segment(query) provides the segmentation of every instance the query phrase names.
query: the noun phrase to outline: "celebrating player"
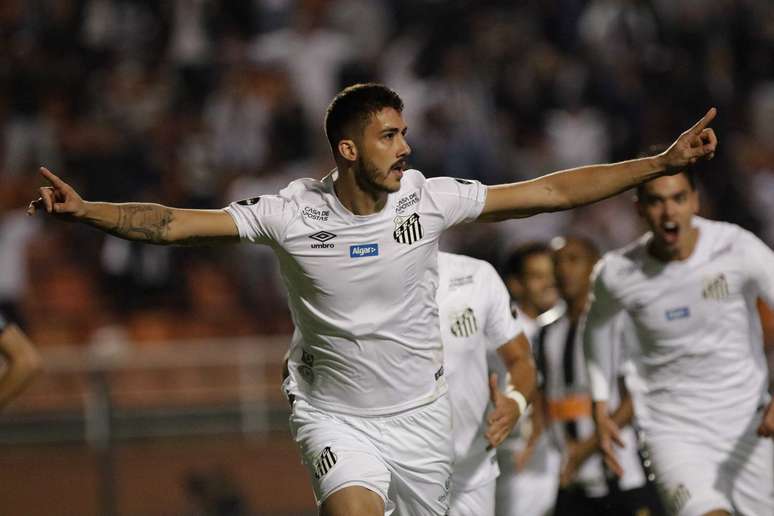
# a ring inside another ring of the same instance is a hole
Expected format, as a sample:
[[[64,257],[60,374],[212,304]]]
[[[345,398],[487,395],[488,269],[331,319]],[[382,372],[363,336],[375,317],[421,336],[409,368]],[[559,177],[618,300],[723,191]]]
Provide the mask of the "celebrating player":
[[[698,218],[699,198],[690,171],[649,181],[637,189],[637,208],[651,231],[624,249],[606,254],[598,266],[585,329],[585,341],[597,427],[608,465],[618,468],[611,441],[620,442],[618,427],[608,416],[606,404],[610,363],[607,347],[611,324],[618,312],[627,311],[634,324],[640,346],[636,371],[638,389],[631,389],[638,421],[645,432],[659,483],[663,485],[669,512],[683,516],[738,514],[774,514],[774,443],[755,434],[758,427],[761,433],[771,432],[772,426],[761,419],[768,400],[767,368],[764,360],[760,323],[755,304],[759,296],[774,307],[774,253],[752,234],[735,225]]]
[[[41,198],[31,203],[30,214],[40,207],[57,217],[84,222],[119,237],[159,244],[244,241],[272,246],[278,256],[296,330],[288,362],[297,386],[290,426],[310,474],[322,515],[374,515],[387,513],[441,515],[447,512],[452,457],[451,418],[443,370],[443,356],[436,300],[438,238],[444,229],[463,222],[500,220],[571,208],[607,197],[647,180],[669,173],[713,155],[718,141],[708,125],[715,116],[714,108],[660,155],[613,164],[582,167],[519,183],[487,187],[478,182],[449,178],[426,179],[419,171],[406,169],[409,153],[401,99],[390,89],[373,83],[348,87],[334,98],[326,114],[325,127],[337,168],[321,180],[297,179],[279,193],[237,202],[222,210],[185,210],[153,204],[85,202],[71,187],[48,170],[41,171],[52,185],[41,189]]]
[[[503,441],[525,409],[535,385],[535,367],[527,338],[511,313],[509,293],[492,266],[486,262],[465,256],[439,252],[438,258],[439,276],[438,301],[445,358],[445,366],[454,423],[454,445],[455,457],[452,479],[450,516],[495,516],[495,483],[499,472],[493,448]],[[517,390],[503,394],[499,391],[495,375],[488,379],[487,351],[497,351]],[[490,395],[495,409],[487,417]],[[510,399],[516,400],[517,404],[509,403]]]

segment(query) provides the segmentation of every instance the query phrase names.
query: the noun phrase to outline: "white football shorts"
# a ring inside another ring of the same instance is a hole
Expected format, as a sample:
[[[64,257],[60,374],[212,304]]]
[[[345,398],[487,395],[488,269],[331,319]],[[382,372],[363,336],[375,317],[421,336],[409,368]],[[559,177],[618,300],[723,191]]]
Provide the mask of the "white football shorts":
[[[755,433],[755,427],[751,426],[736,442],[729,442],[719,437],[712,442],[689,436],[682,437],[665,435],[646,441],[652,455],[657,484],[662,493],[668,513],[677,516],[700,516],[712,510],[722,509],[732,514],[747,516],[774,515],[774,443],[771,439],[758,437]]]
[[[460,490],[452,489],[449,516],[494,516],[495,512],[495,490],[496,482],[493,478],[493,480],[475,488],[464,490]]]
[[[334,492],[349,486],[361,486],[378,493],[385,503],[385,515],[402,516],[422,515],[443,516],[448,513],[453,455],[451,412],[448,396],[444,395],[431,403],[396,415],[361,417],[320,411],[301,399],[295,399],[290,418],[291,434],[299,447],[302,459],[310,474],[318,507]]]

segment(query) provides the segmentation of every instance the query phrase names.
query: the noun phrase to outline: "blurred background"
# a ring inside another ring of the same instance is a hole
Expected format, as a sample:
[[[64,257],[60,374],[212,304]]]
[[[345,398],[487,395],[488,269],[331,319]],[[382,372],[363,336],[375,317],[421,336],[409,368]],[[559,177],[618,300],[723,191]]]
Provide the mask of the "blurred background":
[[[279,364],[293,329],[271,250],[245,245],[213,249],[141,247],[86,228],[23,214],[42,182],[35,171],[43,163],[91,200],[159,202],[179,207],[220,208],[234,200],[275,192],[298,177],[322,177],[333,165],[321,126],[326,106],[338,89],[355,82],[382,81],[405,99],[413,166],[426,174],[478,179],[489,184],[532,178],[557,169],[633,157],[653,144],[668,143],[715,105],[720,149],[714,161],[699,166],[703,216],[738,223],[774,245],[774,4],[769,0],[161,0],[0,0],[0,308],[18,322],[42,349],[46,371],[0,418],[0,513],[12,515],[178,515],[315,514],[310,486],[287,431],[287,410],[279,391]],[[502,224],[472,226],[449,232],[443,246],[500,264],[517,243],[571,233],[591,237],[604,251],[625,244],[643,231],[627,193],[591,207]]]

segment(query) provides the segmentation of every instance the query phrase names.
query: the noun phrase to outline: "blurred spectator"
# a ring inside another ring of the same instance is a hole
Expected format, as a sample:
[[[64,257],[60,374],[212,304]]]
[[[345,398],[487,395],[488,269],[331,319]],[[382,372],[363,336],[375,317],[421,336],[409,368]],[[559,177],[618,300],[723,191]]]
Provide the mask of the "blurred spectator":
[[[130,338],[169,337],[179,333],[164,322],[198,317],[187,279],[208,255],[189,250],[142,248],[82,229],[47,227],[18,215],[34,186],[33,173],[40,163],[55,168],[88,197],[117,201],[135,199],[202,208],[220,208],[230,201],[276,191],[296,176],[320,177],[332,165],[320,126],[325,108],[335,92],[352,81],[382,80],[405,98],[413,165],[430,175],[474,177],[491,183],[529,179],[557,168],[629,158],[650,144],[667,140],[711,105],[720,107],[717,128],[721,143],[717,158],[699,172],[706,191],[703,215],[738,222],[774,245],[774,123],[774,4],[768,0],[729,2],[721,0],[573,0],[560,2],[329,0],[177,0],[170,2],[123,0],[0,1],[0,303],[30,323],[30,332],[43,344],[88,338],[106,324],[128,327]],[[566,233],[587,235],[605,249],[628,242],[639,226],[628,207],[628,194],[624,195],[577,212],[554,214],[451,233],[444,243],[449,248],[497,261],[501,252],[523,242]],[[277,284],[274,259],[241,246],[232,252],[222,252],[204,274],[215,284],[228,283],[230,271],[238,271],[239,279],[232,287],[257,332],[286,332],[290,326],[284,296]],[[77,245],[68,256],[46,257],[47,242],[73,231]],[[72,272],[73,278],[55,277],[42,268],[55,263]],[[41,301],[44,281],[53,280],[58,297]],[[209,321],[203,334],[223,334],[223,321]],[[50,311],[44,319],[31,313],[38,300]],[[135,330],[148,320],[147,332]],[[21,206],[17,188],[25,190]]]

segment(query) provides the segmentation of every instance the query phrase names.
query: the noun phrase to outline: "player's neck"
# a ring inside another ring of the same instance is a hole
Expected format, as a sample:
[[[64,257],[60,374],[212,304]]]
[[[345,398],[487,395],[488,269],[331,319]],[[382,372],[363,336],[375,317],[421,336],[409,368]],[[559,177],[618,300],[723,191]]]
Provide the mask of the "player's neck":
[[[691,227],[686,233],[684,240],[676,246],[672,247],[660,244],[659,242],[653,241],[649,247],[650,254],[662,262],[681,261],[688,259],[693,253],[697,244],[699,236],[699,229],[695,227]]]
[[[588,292],[586,291],[583,295],[578,297],[574,299],[566,299],[565,301],[567,304],[567,314],[570,319],[573,323],[577,323],[580,319],[584,311],[586,302],[588,297]]]
[[[518,303],[519,310],[526,316],[533,320],[537,319],[541,312],[539,310],[536,306],[530,303]]]
[[[369,189],[357,182],[356,173],[353,169],[346,167],[339,167],[337,176],[334,181],[334,187],[335,193],[339,201],[347,210],[356,215],[369,215],[380,212],[385,205],[389,194],[385,191],[377,191]]]

